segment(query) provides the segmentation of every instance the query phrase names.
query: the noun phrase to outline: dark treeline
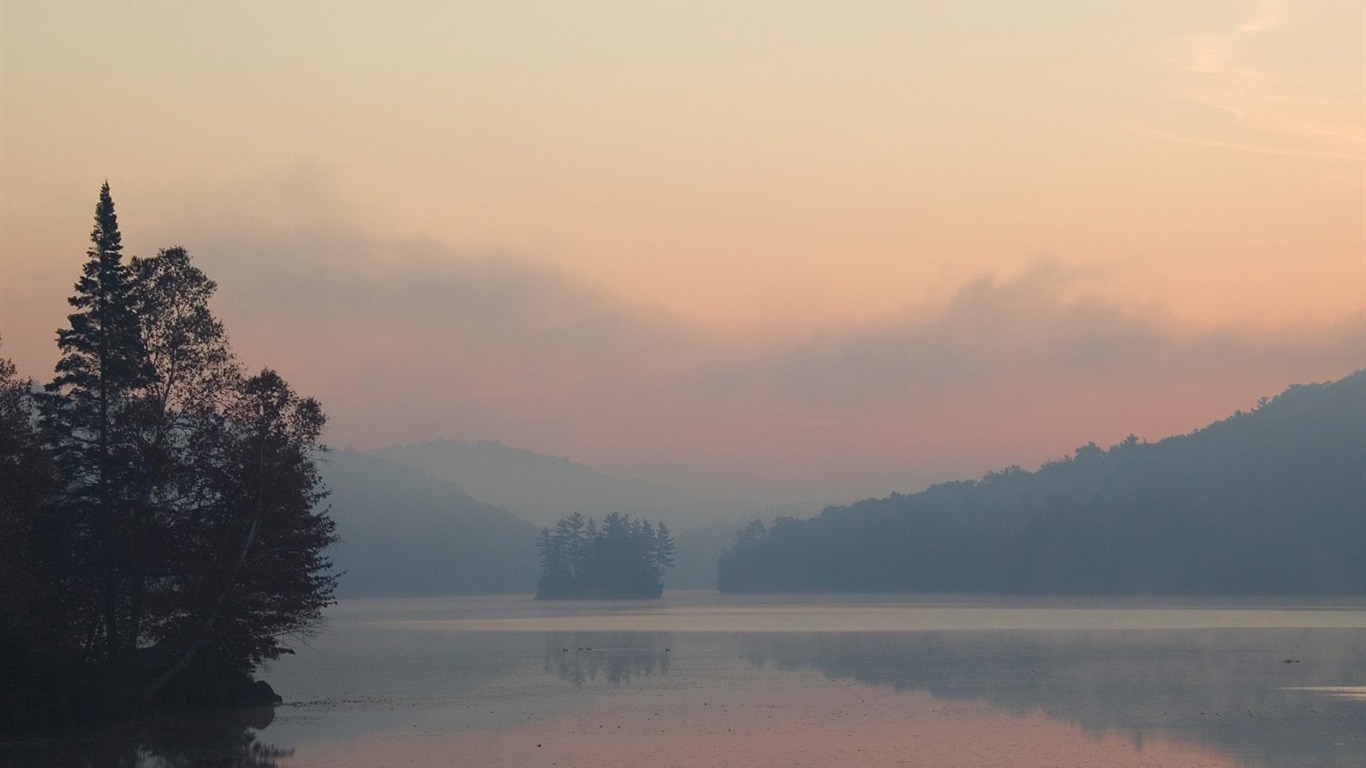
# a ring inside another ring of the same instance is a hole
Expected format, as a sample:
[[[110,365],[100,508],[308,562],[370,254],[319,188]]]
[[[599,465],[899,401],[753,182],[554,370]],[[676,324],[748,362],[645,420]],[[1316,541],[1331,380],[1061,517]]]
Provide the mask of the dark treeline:
[[[250,681],[257,664],[289,652],[283,639],[313,627],[330,601],[335,582],[323,550],[334,540],[333,523],[319,507],[324,495],[314,462],[325,418],[317,401],[299,396],[271,369],[248,376],[234,358],[222,325],[207,308],[215,286],[179,247],[125,262],[114,207],[107,183],[100,193],[87,261],[72,296],[69,326],[57,332],[61,355],[54,378],[40,392],[0,360],[0,729],[71,722],[153,708],[174,709],[269,701],[274,694]]]
[[[675,544],[671,532],[663,522],[656,526],[645,520],[618,513],[607,514],[600,527],[594,519],[575,513],[558,520],[554,527],[543,528],[537,540],[537,548],[541,565],[541,574],[536,595],[537,599],[609,598],[657,598],[663,595],[663,572],[674,565]]]
[[[1178,593],[1366,593],[1366,374],[1364,370],[1335,383],[1294,386],[1275,399],[1193,433],[1149,444],[1132,437],[1108,450],[1089,445],[1032,473],[1013,467],[975,481],[939,484],[923,492],[828,508],[812,519],[778,518],[770,528],[757,521],[741,531],[718,563],[718,587],[722,592]]]

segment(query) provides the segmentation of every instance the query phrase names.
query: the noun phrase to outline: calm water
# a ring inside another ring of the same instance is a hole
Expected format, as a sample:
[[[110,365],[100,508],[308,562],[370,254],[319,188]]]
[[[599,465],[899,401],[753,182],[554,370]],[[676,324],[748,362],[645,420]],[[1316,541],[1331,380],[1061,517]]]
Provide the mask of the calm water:
[[[1366,604],[1361,601],[974,600],[882,598],[735,598],[683,593],[651,603],[535,603],[525,598],[351,601],[336,607],[326,630],[263,673],[287,702],[274,709],[43,735],[0,745],[0,764],[46,766],[282,766],[853,766],[1366,766]]]

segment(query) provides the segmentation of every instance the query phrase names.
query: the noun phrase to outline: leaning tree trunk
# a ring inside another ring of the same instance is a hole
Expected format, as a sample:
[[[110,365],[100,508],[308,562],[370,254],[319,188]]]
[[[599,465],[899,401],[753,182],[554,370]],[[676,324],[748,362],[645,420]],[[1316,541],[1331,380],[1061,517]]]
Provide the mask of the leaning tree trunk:
[[[144,707],[158,691],[188,667],[197,655],[211,644],[215,635],[213,627],[229,594],[236,585],[254,542],[260,521],[259,515],[252,523],[244,540],[240,553],[209,614],[206,618],[197,638],[181,655],[178,660],[144,690],[139,700]]]

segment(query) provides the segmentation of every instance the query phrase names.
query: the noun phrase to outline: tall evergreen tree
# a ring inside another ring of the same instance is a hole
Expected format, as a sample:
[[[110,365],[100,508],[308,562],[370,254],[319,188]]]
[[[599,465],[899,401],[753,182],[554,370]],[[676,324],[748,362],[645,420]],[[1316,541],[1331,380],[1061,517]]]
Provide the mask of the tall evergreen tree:
[[[661,521],[657,526],[653,550],[656,576],[662,579],[663,571],[673,567],[675,562],[676,545],[670,529]]]
[[[572,573],[578,574],[583,572],[590,554],[589,548],[591,543],[588,538],[586,527],[586,519],[581,513],[575,512],[557,522],[557,530],[563,530],[562,537],[566,545],[566,553]]]
[[[58,330],[58,344],[62,354],[44,400],[44,425],[63,477],[61,510],[69,519],[62,529],[69,533],[71,550],[78,562],[79,588],[93,592],[98,612],[89,618],[91,636],[101,636],[105,656],[113,657],[125,648],[120,585],[127,576],[122,564],[126,522],[132,511],[135,468],[140,455],[133,439],[136,395],[150,380],[151,370],[132,302],[128,267],[123,263],[121,236],[107,181],[100,190],[86,263],[69,303],[76,311],[67,317],[71,327]]]
[[[317,401],[297,395],[273,370],[245,377],[208,305],[216,287],[179,247],[124,264],[117,220],[107,182],[101,189],[88,257],[73,297],[70,327],[57,332],[62,355],[53,380],[39,397],[36,420],[26,408],[30,389],[0,360],[0,723],[37,724],[128,711],[140,690],[143,705],[204,706],[226,703],[259,663],[288,652],[284,639],[316,625],[337,583],[324,550],[335,538],[315,460],[325,419]]]

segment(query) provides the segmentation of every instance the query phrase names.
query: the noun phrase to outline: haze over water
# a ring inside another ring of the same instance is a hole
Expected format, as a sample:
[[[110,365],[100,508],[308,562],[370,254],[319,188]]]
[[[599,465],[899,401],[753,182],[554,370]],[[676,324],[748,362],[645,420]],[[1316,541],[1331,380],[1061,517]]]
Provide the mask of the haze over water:
[[[0,0],[0,359],[15,361],[14,396],[52,379],[101,181],[117,200],[124,257],[180,246],[218,287],[211,304],[245,372],[270,368],[325,412],[331,453],[318,464],[338,536],[305,577],[336,567],[342,601],[315,635],[259,673],[286,698],[281,706],[0,738],[0,766],[593,766],[1124,766],[1361,768],[1366,749],[1366,604],[1359,598],[1077,598],[763,597],[667,592],[662,602],[536,603],[525,597],[398,599],[397,595],[505,592],[563,583],[602,595],[609,568],[550,574],[556,561],[586,566],[589,536],[537,541],[537,528],[569,514],[626,514],[676,532],[678,561],[669,584],[747,591],[1362,593],[1366,498],[1366,286],[1366,8],[1361,0],[831,2],[354,0],[76,3]],[[155,634],[183,618],[173,577],[205,565],[200,548],[164,546],[185,520],[205,520],[193,480],[223,474],[151,470],[111,495],[104,474],[115,454],[147,458],[145,435],[174,433],[139,421],[118,449],[82,465],[63,453],[61,483],[98,479],[99,506],[34,497],[29,532],[53,520],[84,547],[50,546],[92,586],[61,635],[81,665],[97,643],[88,622],[99,594],[109,663],[120,673],[169,648]],[[192,646],[205,647],[258,535],[259,494],[252,523]],[[160,615],[117,644],[121,588],[133,616],[157,588]],[[18,625],[60,601],[43,578],[29,578]],[[640,549],[662,584],[671,546]],[[127,541],[103,533],[113,511],[131,512]],[[158,494],[185,496],[154,516],[139,510]],[[186,541],[233,544],[210,525]],[[37,694],[85,690],[33,678]],[[206,435],[220,422],[186,406]]]
[[[657,603],[539,603],[508,597],[349,601],[334,609],[327,629],[265,673],[287,700],[273,713],[250,712],[117,729],[117,733],[49,736],[48,747],[6,745],[0,757],[22,756],[33,765],[64,765],[62,754],[143,755],[135,765],[183,765],[186,748],[270,757],[279,766],[373,765],[630,766],[776,765],[927,766],[1358,766],[1366,748],[1366,606],[1359,600],[860,598],[836,603],[824,598],[731,598],[680,592]]]

